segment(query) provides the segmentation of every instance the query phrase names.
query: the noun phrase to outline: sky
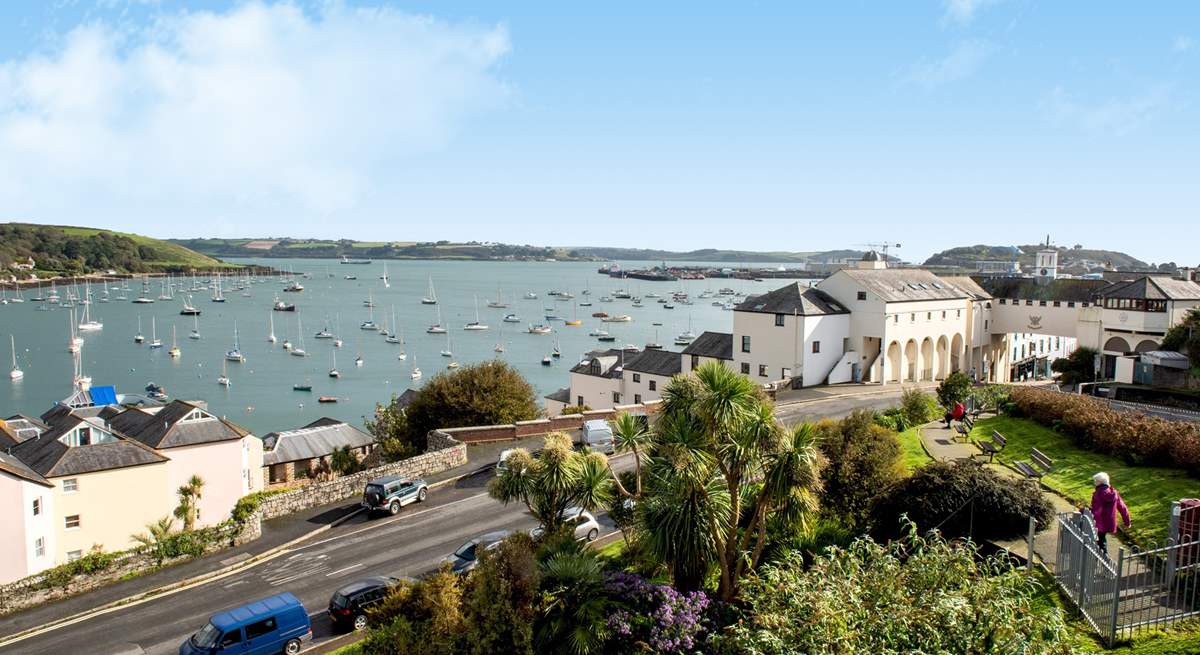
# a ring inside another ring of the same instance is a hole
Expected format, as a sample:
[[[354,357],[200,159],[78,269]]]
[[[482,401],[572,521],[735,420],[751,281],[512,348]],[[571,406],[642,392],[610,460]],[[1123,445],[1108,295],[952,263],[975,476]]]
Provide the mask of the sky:
[[[1200,3],[1072,3],[1023,0],[959,0],[895,3],[698,2],[512,3],[482,2],[224,2],[15,0],[0,4],[0,220],[87,225],[165,237],[308,237],[374,240],[481,240],[528,244],[806,251],[900,242],[892,252],[912,262],[954,245],[1055,243],[1121,250],[1151,262],[1199,264],[1200,188]]]

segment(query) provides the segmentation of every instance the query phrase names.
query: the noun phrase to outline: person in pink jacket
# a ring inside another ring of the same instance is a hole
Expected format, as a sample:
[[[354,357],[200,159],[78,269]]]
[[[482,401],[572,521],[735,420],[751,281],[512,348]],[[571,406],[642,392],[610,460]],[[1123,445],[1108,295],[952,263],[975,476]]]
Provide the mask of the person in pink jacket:
[[[1093,476],[1095,487],[1091,502],[1091,510],[1098,536],[1098,543],[1101,553],[1107,553],[1107,535],[1117,533],[1117,513],[1121,515],[1124,528],[1128,529],[1131,523],[1129,512],[1118,491],[1110,485],[1108,473],[1100,472]]]

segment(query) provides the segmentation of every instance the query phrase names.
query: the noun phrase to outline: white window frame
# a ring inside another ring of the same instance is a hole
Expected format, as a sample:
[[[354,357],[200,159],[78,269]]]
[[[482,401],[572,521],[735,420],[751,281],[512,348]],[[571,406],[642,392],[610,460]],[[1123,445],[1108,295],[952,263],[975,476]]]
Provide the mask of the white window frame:
[[[78,492],[78,478],[70,478],[68,479],[64,479],[62,483],[62,487],[63,493],[74,493]]]
[[[64,530],[71,531],[80,529],[82,523],[80,514],[76,514],[74,515],[68,515],[64,516]],[[70,525],[72,517],[75,519],[75,526]]]

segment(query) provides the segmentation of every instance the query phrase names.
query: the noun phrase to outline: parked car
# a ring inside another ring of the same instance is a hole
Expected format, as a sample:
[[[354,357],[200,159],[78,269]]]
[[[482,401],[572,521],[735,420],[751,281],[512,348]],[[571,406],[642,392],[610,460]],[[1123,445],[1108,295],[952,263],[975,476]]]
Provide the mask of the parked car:
[[[392,588],[401,582],[400,579],[388,576],[373,576],[352,582],[338,589],[332,596],[329,602],[329,615],[335,630],[352,629],[359,632],[367,627],[367,610],[384,599]]]
[[[428,492],[428,486],[423,479],[411,479],[398,476],[387,476],[369,481],[365,487],[361,505],[371,513],[387,512],[393,515],[397,514],[402,506],[417,502],[422,502],[426,499]]]
[[[485,534],[469,540],[463,544],[452,554],[443,559],[444,563],[449,564],[453,573],[464,574],[474,569],[478,564],[478,557],[483,551],[494,549],[506,538],[512,534],[512,530],[502,530]]]
[[[560,515],[568,525],[573,525],[575,538],[580,541],[593,541],[599,536],[600,526],[596,518],[589,512],[577,507],[572,507],[564,510]],[[540,526],[531,530],[531,535],[536,538],[541,536],[543,532]]]
[[[504,449],[499,455],[496,467],[495,468],[495,474],[498,476],[502,475],[507,469],[507,465],[506,461],[509,455],[513,453],[515,449]]]
[[[613,453],[615,449],[613,432],[607,421],[598,419],[585,421],[581,431],[580,444],[600,453]]]
[[[236,653],[240,655],[297,655],[301,650],[303,642],[312,640],[311,623],[307,612],[299,600],[288,591],[274,596],[253,602],[213,615],[207,624],[180,645],[179,655],[194,655],[220,653]]]

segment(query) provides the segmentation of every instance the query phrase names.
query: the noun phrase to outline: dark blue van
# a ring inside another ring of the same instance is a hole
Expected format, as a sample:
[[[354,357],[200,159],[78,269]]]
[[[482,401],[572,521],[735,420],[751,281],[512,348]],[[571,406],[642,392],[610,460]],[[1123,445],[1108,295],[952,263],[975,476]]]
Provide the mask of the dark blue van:
[[[208,624],[180,645],[179,655],[206,655],[218,653],[244,655],[294,655],[300,652],[303,642],[311,639],[312,635],[310,620],[304,607],[293,594],[287,592],[251,603],[212,616]]]

